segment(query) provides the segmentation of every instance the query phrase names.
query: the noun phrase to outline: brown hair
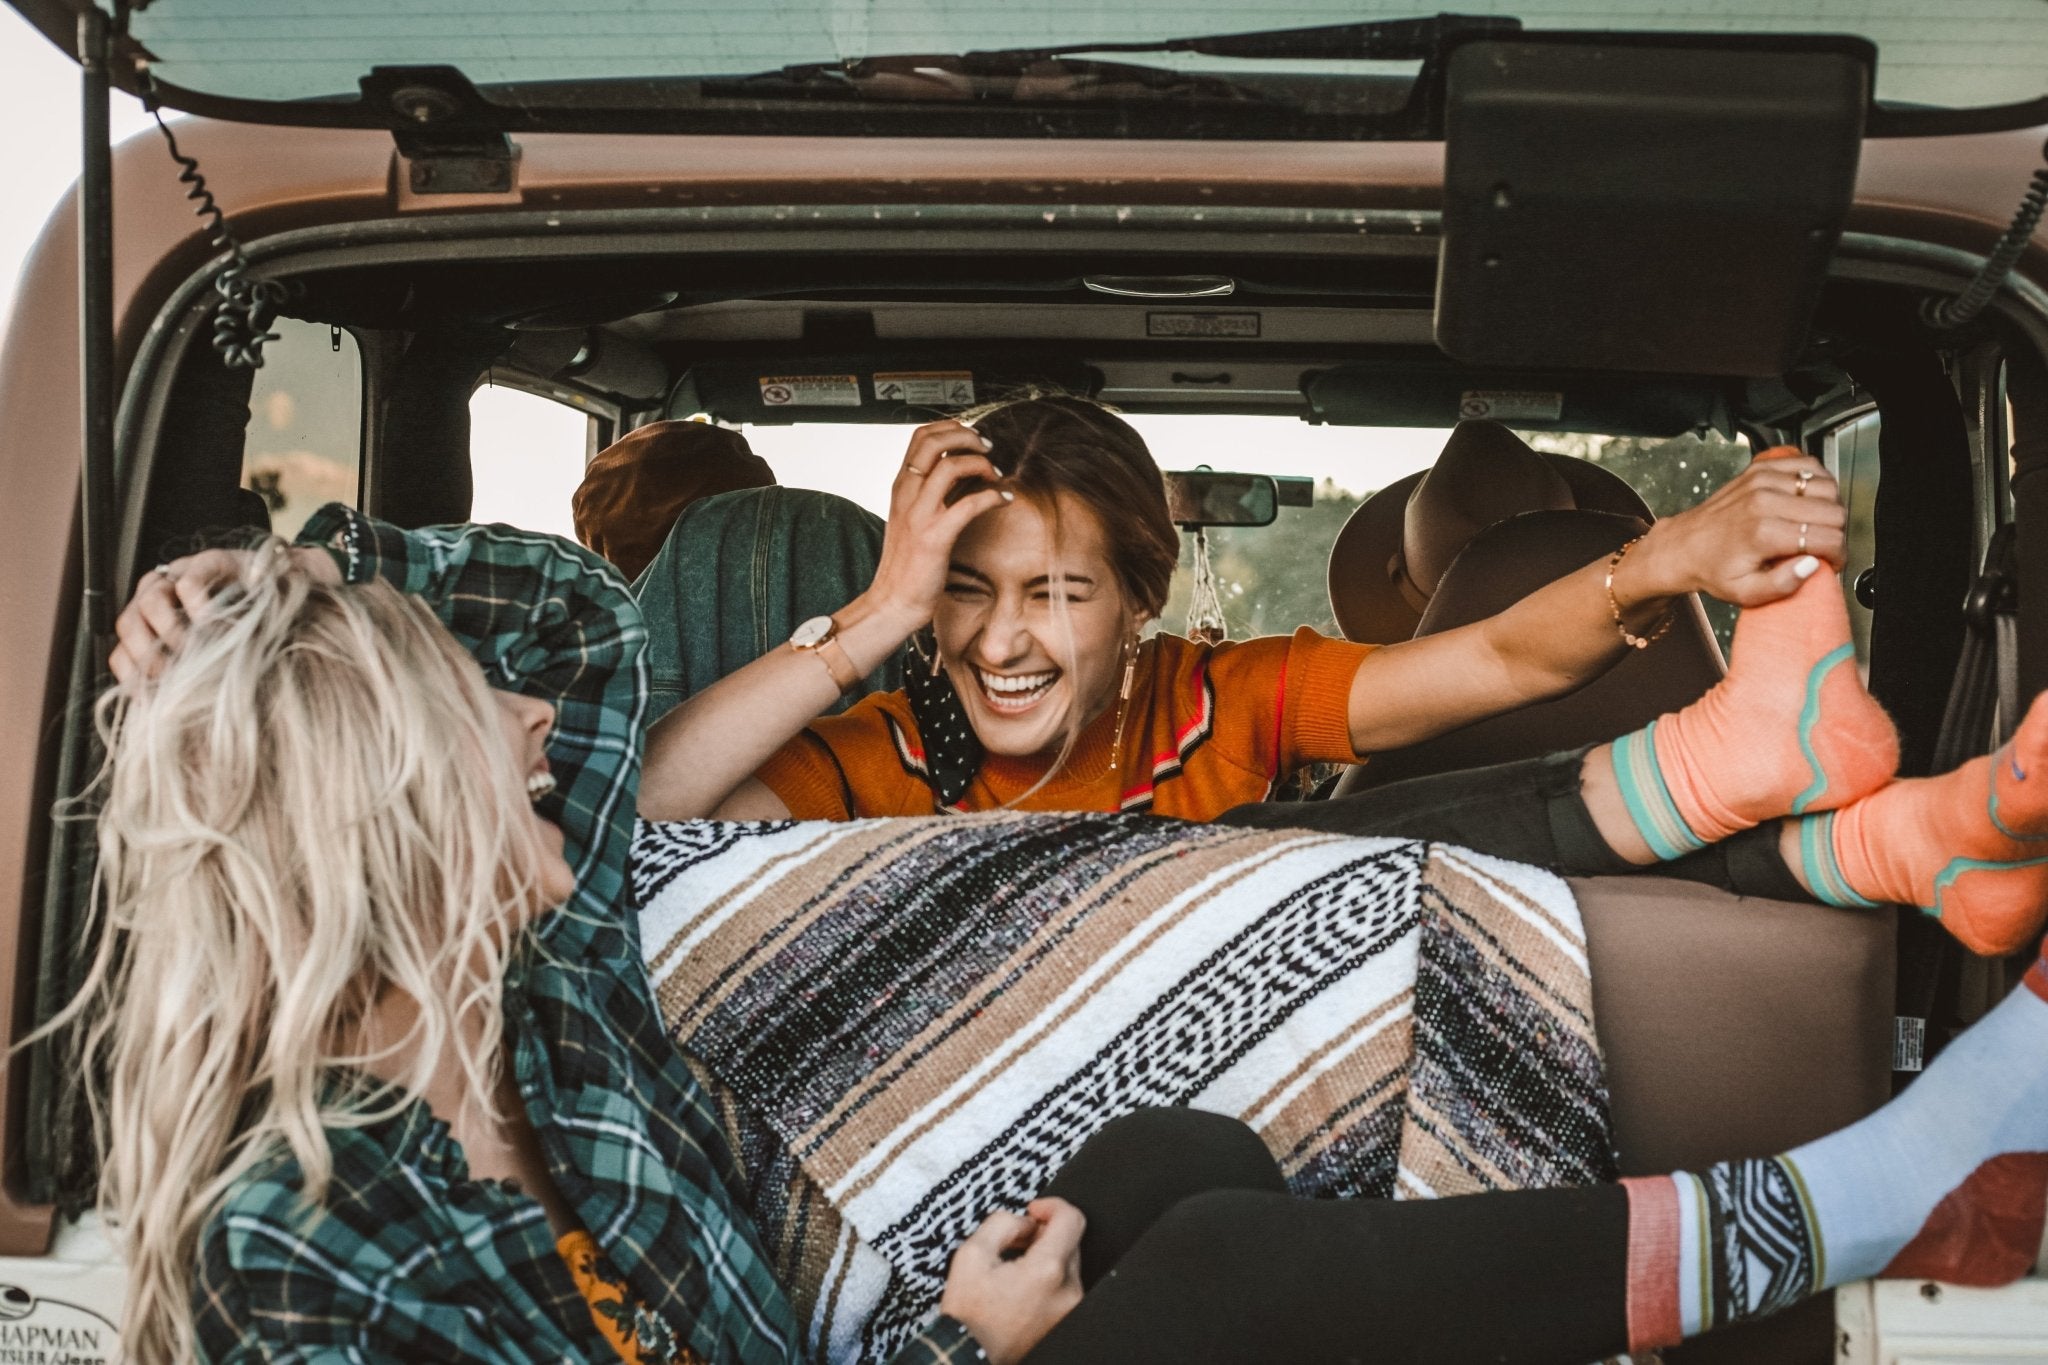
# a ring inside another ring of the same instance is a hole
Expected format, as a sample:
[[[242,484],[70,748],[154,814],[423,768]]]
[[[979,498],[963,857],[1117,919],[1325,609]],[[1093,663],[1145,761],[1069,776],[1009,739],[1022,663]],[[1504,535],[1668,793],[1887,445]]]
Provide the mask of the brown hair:
[[[1017,491],[1053,512],[1058,494],[1070,494],[1093,512],[1104,528],[1107,551],[1127,603],[1154,617],[1163,609],[1180,552],[1179,536],[1169,516],[1162,475],[1142,437],[1111,408],[1083,397],[1035,394],[991,404],[960,415],[991,443],[990,459]]]

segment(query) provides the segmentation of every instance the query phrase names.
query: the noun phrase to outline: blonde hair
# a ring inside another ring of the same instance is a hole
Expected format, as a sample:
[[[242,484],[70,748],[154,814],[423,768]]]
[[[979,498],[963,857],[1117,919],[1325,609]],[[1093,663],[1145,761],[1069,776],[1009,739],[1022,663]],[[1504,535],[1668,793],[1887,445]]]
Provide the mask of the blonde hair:
[[[334,1169],[325,1131],[394,1117],[450,1053],[458,1060],[466,1111],[491,1116],[502,1037],[501,986],[540,864],[523,783],[481,671],[423,604],[381,584],[341,588],[318,583],[273,540],[252,556],[239,582],[215,598],[155,682],[108,693],[95,713],[108,755],[98,778],[97,900],[105,925],[85,988],[54,1027],[84,1018],[84,1059],[102,1162],[101,1208],[122,1243],[130,1276],[122,1334],[132,1361],[182,1360],[194,1354],[193,1280],[207,1223],[239,1180],[279,1153],[297,1163],[309,1209],[325,1197]],[[407,992],[418,1008],[407,1034],[373,1052],[366,1039],[369,1011],[387,987]],[[376,1062],[394,1078],[378,1082],[362,1068]]]

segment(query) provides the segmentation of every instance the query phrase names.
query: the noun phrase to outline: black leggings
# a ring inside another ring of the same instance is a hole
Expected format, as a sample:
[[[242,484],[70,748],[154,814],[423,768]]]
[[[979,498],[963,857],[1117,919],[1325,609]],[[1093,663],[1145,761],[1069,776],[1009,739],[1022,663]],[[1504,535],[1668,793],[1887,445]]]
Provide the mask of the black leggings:
[[[1579,775],[1586,748],[1488,767],[1417,778],[1326,801],[1270,802],[1237,807],[1218,816],[1218,823],[1264,828],[1300,828],[1332,833],[1413,838],[1452,843],[1480,852],[1577,876],[1644,873],[1701,882],[1744,895],[1796,901],[1813,899],[1787,868],[1778,849],[1778,824],[1773,821],[1671,862],[1640,866],[1620,858],[1600,835],[1580,791]]]
[[[1028,1356],[1027,1365],[1084,1365],[1261,1361],[1532,1365],[1579,1365],[1626,1349],[1627,1200],[1621,1186],[1511,1192],[1426,1201],[1304,1200],[1286,1195],[1279,1170],[1257,1135],[1236,1120],[1185,1109],[1154,1109],[1118,1118],[1085,1144],[1046,1191],[1077,1204],[1089,1221],[1081,1247],[1085,1298]]]

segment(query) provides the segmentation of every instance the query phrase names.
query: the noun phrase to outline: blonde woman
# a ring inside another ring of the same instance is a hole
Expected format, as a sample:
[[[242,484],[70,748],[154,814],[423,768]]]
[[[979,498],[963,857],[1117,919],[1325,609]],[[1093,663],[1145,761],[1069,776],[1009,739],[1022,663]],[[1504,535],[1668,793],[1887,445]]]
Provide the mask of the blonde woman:
[[[153,571],[120,619],[114,690],[98,713],[109,755],[100,790],[99,846],[108,925],[85,997],[92,1058],[107,1080],[95,1107],[105,1164],[103,1203],[131,1268],[124,1336],[130,1360],[783,1361],[799,1355],[788,1306],[732,1187],[736,1166],[708,1101],[660,1030],[621,895],[638,765],[643,630],[619,579],[594,556],[553,538],[473,525],[403,533],[330,506],[307,529],[325,548],[212,551]]]

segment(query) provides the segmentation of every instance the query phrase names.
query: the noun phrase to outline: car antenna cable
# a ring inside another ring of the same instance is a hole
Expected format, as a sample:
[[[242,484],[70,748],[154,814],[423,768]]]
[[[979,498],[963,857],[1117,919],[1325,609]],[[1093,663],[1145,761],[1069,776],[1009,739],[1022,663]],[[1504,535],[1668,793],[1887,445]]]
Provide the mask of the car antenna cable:
[[[205,221],[209,244],[229,257],[213,281],[217,296],[211,345],[229,368],[261,369],[265,343],[279,339],[269,328],[286,293],[279,282],[252,278],[243,245],[233,231],[201,171],[198,160],[182,151],[163,115],[154,81],[145,65],[140,68],[141,101],[163,135],[170,157],[180,167],[179,182],[187,187],[186,198],[195,204],[194,213]]]

